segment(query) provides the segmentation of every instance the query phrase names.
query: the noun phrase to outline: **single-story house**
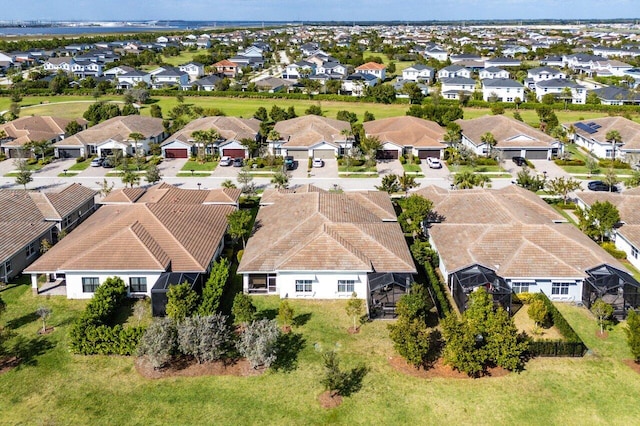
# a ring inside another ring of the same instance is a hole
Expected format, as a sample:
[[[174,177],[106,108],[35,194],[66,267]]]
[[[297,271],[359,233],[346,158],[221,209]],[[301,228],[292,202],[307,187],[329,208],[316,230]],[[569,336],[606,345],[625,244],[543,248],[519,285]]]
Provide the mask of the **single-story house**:
[[[484,62],[485,68],[494,67],[518,67],[521,65],[521,61],[518,59],[506,57],[497,57],[489,59]]]
[[[378,82],[378,78],[371,74],[366,74],[357,72],[350,75],[342,82],[342,87],[341,89],[343,93],[349,93],[354,96],[363,96],[365,92],[367,87],[371,87],[375,86]]]
[[[640,105],[640,94],[633,90],[624,87],[612,86],[608,86],[589,91],[588,93],[595,93],[600,100],[601,104],[606,105]]]
[[[149,150],[149,144],[153,143],[160,144],[166,137],[162,119],[135,115],[119,116],[112,118],[64,139],[54,144],[56,158],[68,158],[87,157],[91,155],[105,156],[111,155],[114,150],[121,150],[123,154],[133,155],[139,150],[143,150],[146,154]],[[135,141],[129,137],[133,133],[141,133],[145,139],[139,141]]]
[[[482,141],[482,136],[487,133],[491,133],[496,140],[496,144],[493,148],[494,152],[498,152],[504,160],[519,156],[529,159],[549,159],[560,154],[562,144],[543,132],[515,119],[500,115],[487,115],[479,118],[467,120],[455,120],[462,128],[462,144],[469,148],[477,155],[488,155],[490,150],[488,144]]]
[[[129,295],[136,297],[145,296],[153,298],[152,289],[158,283],[166,290],[166,275],[198,274],[204,279],[214,261],[222,251],[227,227],[227,215],[235,210],[240,191],[236,189],[196,190],[181,189],[162,183],[140,192],[138,188],[127,194],[125,190],[114,191],[105,198],[105,204],[90,217],[24,271],[32,276],[32,287],[37,288],[39,276],[45,274],[48,281],[56,281],[65,287],[67,297],[71,299],[91,298],[97,287],[109,277],[118,276],[127,283]],[[220,201],[225,198],[236,199],[225,204],[209,203],[208,199]]]
[[[33,155],[33,150],[25,150],[25,145],[34,142],[47,141],[53,144],[63,139],[66,135],[66,127],[70,122],[75,121],[79,124],[82,129],[86,129],[87,121],[81,118],[74,120],[63,118],[47,116],[29,116],[22,117],[0,125],[0,134],[4,133],[4,137],[0,137],[0,151],[9,158],[24,157],[28,157]]]
[[[431,157],[441,158],[445,147],[443,140],[446,131],[436,123],[431,121],[411,116],[400,116],[375,120],[363,123],[365,134],[370,137],[377,137],[383,146],[376,156],[380,159],[397,159],[400,155],[411,154],[423,159]]]
[[[562,124],[567,129],[573,131],[573,141],[578,145],[583,147],[599,158],[609,158],[628,159],[629,156],[640,154],[640,124],[626,118],[619,116],[613,117],[604,117],[581,122]],[[613,130],[618,131],[621,137],[621,142],[615,144],[606,138],[607,134]]]
[[[210,147],[205,147],[211,155],[216,153],[222,156],[239,157],[245,158],[251,156],[246,147],[241,144],[242,139],[256,140],[259,136],[260,121],[253,118],[249,119],[221,116],[211,116],[197,119],[192,121],[179,131],[170,136],[161,146],[163,158],[188,158],[197,153],[199,143],[193,137],[194,131],[215,130],[221,138],[213,142]]]
[[[346,133],[352,129],[349,122],[313,115],[306,115],[291,119],[280,121],[274,126],[274,130],[280,136],[279,140],[269,140],[269,152],[274,155],[289,155],[300,161],[306,161],[309,157],[327,159],[332,159],[339,155],[343,155],[345,151],[351,149],[354,139]]]
[[[396,299],[407,291],[416,269],[388,194],[376,191],[344,193],[332,193],[315,188],[301,191],[293,190],[278,191],[277,197],[264,192],[271,204],[261,206],[256,219],[260,226],[249,239],[237,272],[242,275],[244,292],[251,294],[277,294],[282,298],[347,299],[355,292],[358,298],[367,300],[369,315],[382,315],[395,312]]]
[[[73,184],[56,193],[47,193],[32,191],[10,190],[0,190],[0,209],[2,213],[0,220],[0,282],[6,282],[20,273],[29,265],[40,256],[41,243],[46,240],[50,243],[57,242],[60,231],[67,232],[93,213],[95,206],[94,199],[96,192],[79,184]]]
[[[589,307],[599,297],[614,305],[616,316],[624,316],[627,310],[640,305],[640,284],[630,275],[622,264],[532,192],[514,185],[497,190],[450,190],[429,186],[416,192],[433,202],[435,211],[444,218],[439,222],[430,224],[428,233],[431,244],[438,253],[440,271],[459,310],[463,312],[467,308],[468,295],[480,286],[485,287],[495,300],[510,311],[512,293],[529,292],[544,292],[552,301],[567,302],[580,302]]]
[[[160,89],[164,87],[171,86],[176,86],[181,87],[189,83],[190,75],[186,72],[174,67],[164,67],[160,72],[153,74],[151,80],[151,84],[152,88],[156,89]]]
[[[517,97],[522,103],[525,99],[524,92],[524,86],[518,81],[507,78],[489,78],[482,80],[482,85],[483,101],[489,101],[495,98],[497,102],[505,102],[514,103]]]

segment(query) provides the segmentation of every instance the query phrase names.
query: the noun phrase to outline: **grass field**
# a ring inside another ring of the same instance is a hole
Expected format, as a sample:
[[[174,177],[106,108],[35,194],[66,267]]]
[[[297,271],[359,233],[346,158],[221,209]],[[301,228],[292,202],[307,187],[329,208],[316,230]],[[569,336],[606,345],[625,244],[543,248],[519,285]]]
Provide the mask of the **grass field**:
[[[67,351],[69,326],[86,303],[58,297],[46,299],[32,295],[30,287],[23,285],[0,293],[9,306],[1,322],[21,336],[20,346],[32,354],[23,365],[0,376],[0,391],[3,396],[0,412],[3,424],[85,424],[102,425],[125,424],[297,424],[538,424],[543,425],[565,423],[570,419],[571,424],[635,424],[640,416],[637,396],[640,392],[640,377],[620,361],[631,357],[624,342],[622,325],[617,325],[605,341],[595,337],[596,323],[586,310],[568,305],[558,307],[593,351],[593,355],[577,359],[543,358],[530,361],[524,372],[503,377],[474,380],[414,378],[398,372],[389,365],[388,358],[394,354],[384,320],[365,324],[360,334],[350,335],[345,331],[350,322],[344,311],[345,301],[290,301],[303,325],[293,329],[301,336],[302,345],[294,370],[267,373],[254,377],[205,377],[150,380],[140,377],[135,370],[132,357],[76,356]],[[360,392],[346,399],[340,407],[329,410],[321,409],[316,398],[323,390],[319,382],[322,368],[321,350],[337,349],[346,368],[365,363],[370,369]],[[39,338],[36,333],[40,325],[34,312],[42,303],[54,309],[49,324],[56,328],[52,334]],[[273,316],[280,300],[272,297],[256,297],[254,301],[263,315]]]
[[[217,167],[218,163],[217,161],[204,162],[202,163],[198,161],[187,161],[180,171],[185,172],[191,172],[191,170],[198,172],[207,171],[213,171]]]

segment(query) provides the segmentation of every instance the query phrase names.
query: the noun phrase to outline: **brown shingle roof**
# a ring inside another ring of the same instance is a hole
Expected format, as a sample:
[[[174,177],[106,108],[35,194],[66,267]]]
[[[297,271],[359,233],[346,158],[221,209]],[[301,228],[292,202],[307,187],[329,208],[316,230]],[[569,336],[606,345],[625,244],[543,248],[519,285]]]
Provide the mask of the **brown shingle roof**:
[[[342,142],[346,141],[346,136],[341,133],[344,130],[349,130],[351,125],[347,122],[338,120],[314,115],[306,115],[297,118],[281,121],[274,126],[274,130],[278,132],[282,140],[286,141],[284,145],[286,147],[309,148],[323,142],[336,146],[338,142]]]
[[[492,133],[497,142],[496,147],[501,148],[550,147],[554,140],[552,137],[520,121],[500,115],[490,116],[489,115],[469,120],[456,120],[462,129],[463,135],[476,145],[482,145],[481,136],[488,132]]]
[[[287,194],[296,193],[319,192],[328,192],[323,189],[317,187],[311,184],[306,184],[304,185],[300,185],[292,188],[284,189],[266,188],[262,194],[260,201],[261,205],[273,204],[277,200],[281,199],[283,197]]]
[[[360,71],[361,70],[379,70],[386,69],[386,66],[383,64],[379,64],[375,62],[368,62],[366,63],[361,65],[356,68],[356,70]]]
[[[97,192],[78,183],[74,183],[65,188],[61,191],[56,193],[45,193],[46,196],[55,210],[60,216],[62,218],[77,210],[81,206],[94,198]]]
[[[364,123],[365,133],[370,136],[378,137],[382,143],[391,142],[402,147],[409,146],[422,148],[425,147],[444,148],[443,142],[443,138],[446,133],[444,129],[434,122],[411,116],[400,116],[371,121]]]
[[[272,199],[273,204],[261,207],[256,220],[259,227],[249,241],[238,270],[242,272],[289,270],[322,271],[350,270],[388,272],[406,272],[415,273],[415,267],[398,222],[385,222],[395,217],[390,200],[385,194],[386,203],[373,192],[339,194],[324,192],[281,193]]]

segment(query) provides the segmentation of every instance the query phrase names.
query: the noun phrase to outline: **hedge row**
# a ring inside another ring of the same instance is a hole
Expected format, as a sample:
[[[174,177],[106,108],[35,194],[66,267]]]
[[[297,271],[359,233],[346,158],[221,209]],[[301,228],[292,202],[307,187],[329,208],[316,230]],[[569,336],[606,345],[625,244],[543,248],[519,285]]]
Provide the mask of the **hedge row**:
[[[425,262],[423,266],[428,280],[427,287],[431,294],[439,314],[441,318],[446,317],[452,310],[448,299],[445,293],[446,291],[444,285],[439,278],[433,266],[429,262]]]
[[[70,350],[74,353],[84,355],[92,355],[96,354],[105,355],[131,355],[135,353],[139,342],[145,331],[143,327],[129,327],[125,328],[120,325],[110,326],[108,322],[112,321],[118,308],[125,300],[127,291],[123,280],[117,276],[108,279],[96,289],[93,299],[89,302],[81,316],[75,321],[70,331]]]

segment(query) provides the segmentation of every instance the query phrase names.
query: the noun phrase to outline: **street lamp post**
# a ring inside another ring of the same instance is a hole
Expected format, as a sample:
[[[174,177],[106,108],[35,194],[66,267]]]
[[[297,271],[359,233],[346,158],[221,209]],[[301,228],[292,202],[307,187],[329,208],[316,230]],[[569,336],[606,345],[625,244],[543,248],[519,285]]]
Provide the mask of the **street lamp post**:
[[[199,191],[201,188],[201,184],[199,181],[197,184]]]

